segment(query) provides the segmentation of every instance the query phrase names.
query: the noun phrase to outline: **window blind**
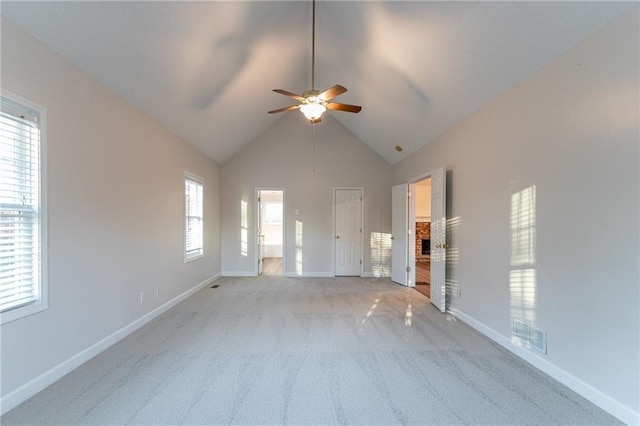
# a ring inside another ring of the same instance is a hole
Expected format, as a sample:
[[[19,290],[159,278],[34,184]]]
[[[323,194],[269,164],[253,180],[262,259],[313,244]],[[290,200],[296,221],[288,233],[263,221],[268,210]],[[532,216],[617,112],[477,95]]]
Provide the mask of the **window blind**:
[[[39,113],[2,96],[0,118],[0,312],[9,311],[40,300],[40,289],[41,250],[40,243],[40,142]]]
[[[203,231],[203,182],[201,179],[188,175],[185,178],[185,260],[187,260],[203,255],[203,242],[204,238]]]

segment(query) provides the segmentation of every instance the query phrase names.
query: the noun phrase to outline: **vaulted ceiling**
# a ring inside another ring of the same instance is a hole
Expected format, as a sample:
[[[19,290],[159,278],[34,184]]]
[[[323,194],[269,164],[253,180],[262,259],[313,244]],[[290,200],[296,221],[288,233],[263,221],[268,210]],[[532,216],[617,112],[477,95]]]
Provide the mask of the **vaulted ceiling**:
[[[215,160],[224,163],[282,117],[266,111],[296,103],[271,91],[276,87],[300,94],[311,87],[311,2],[231,1],[173,1],[1,2],[1,14],[27,30],[116,93]],[[362,113],[328,112],[391,164],[395,164],[567,50],[623,11],[634,6],[634,2],[595,2],[421,1],[409,2],[387,1],[318,1],[316,13],[316,88],[322,90],[339,83],[350,90],[335,101],[363,106]],[[394,150],[396,144],[405,148],[401,153]]]

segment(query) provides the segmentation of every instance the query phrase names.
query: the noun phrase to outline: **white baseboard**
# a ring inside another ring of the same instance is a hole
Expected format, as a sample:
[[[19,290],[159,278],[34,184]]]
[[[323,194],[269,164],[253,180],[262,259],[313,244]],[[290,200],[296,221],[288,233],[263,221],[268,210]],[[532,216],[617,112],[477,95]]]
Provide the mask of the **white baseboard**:
[[[329,278],[333,278],[334,276],[333,272],[303,272],[302,276],[305,277],[312,277]]]
[[[627,406],[580,379],[568,372],[553,364],[538,354],[530,351],[511,342],[511,340],[472,317],[462,312],[455,308],[449,310],[454,316],[505,348],[527,362],[550,376],[623,422],[630,425],[636,425],[640,424],[640,413]]]
[[[331,272],[303,272],[301,276],[300,274],[293,272],[285,272],[282,276],[289,277],[307,277],[311,278],[315,277],[328,278],[333,278],[334,274]]]
[[[0,415],[4,414],[30,398],[89,360],[110,347],[193,294],[219,278],[221,274],[216,274],[206,279],[195,286],[169,301],[85,349],[4,396],[0,398]]]
[[[390,278],[390,275],[377,275],[375,274],[371,271],[367,271],[362,274],[363,279],[364,278]]]
[[[254,271],[223,271],[220,276],[227,277],[254,277],[256,276],[256,272]]]

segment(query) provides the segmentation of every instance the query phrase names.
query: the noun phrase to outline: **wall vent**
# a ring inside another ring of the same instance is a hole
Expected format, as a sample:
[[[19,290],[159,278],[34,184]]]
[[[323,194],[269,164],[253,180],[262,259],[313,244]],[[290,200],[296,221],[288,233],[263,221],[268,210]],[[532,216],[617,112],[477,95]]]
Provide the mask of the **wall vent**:
[[[523,346],[535,349],[547,355],[547,339],[546,332],[538,329],[520,319],[514,318],[513,321],[513,341]]]

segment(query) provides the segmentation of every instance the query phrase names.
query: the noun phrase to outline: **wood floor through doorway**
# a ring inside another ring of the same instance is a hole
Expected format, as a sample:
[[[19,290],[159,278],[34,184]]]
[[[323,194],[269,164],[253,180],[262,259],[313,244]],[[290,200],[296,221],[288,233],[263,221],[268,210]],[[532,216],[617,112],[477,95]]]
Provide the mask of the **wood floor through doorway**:
[[[282,276],[283,270],[283,257],[265,257],[263,260],[263,271],[262,275],[271,276]]]
[[[430,260],[424,261],[416,262],[416,268],[415,273],[416,285],[415,289],[419,292],[430,298]]]

